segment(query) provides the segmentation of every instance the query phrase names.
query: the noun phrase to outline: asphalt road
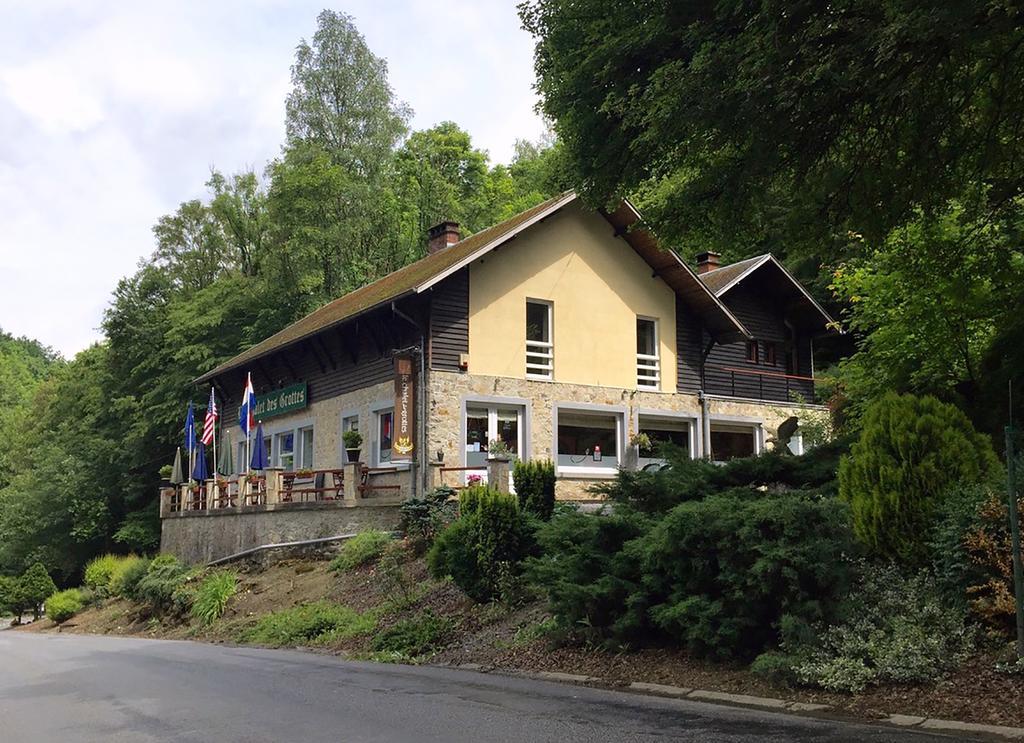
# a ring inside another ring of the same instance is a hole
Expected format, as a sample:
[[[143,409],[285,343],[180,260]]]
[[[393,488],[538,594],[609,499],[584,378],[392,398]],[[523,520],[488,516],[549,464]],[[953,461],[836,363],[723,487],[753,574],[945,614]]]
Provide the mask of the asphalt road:
[[[308,741],[354,742],[507,741],[516,743],[596,741],[873,741],[947,741],[951,738],[876,726],[844,723],[686,701],[665,699],[449,669],[348,662],[309,653],[216,646],[197,643],[0,631],[0,741],[69,742],[229,741],[302,743]]]

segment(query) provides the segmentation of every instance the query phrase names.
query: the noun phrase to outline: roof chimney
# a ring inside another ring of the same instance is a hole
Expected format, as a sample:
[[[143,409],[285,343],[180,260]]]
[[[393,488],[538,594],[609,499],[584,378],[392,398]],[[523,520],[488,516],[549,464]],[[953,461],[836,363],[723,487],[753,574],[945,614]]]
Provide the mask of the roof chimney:
[[[428,229],[428,254],[434,254],[460,241],[461,237],[459,230],[459,223],[452,221],[444,221]]]
[[[703,274],[719,268],[720,266],[720,254],[711,251],[701,253],[696,256],[698,274]]]

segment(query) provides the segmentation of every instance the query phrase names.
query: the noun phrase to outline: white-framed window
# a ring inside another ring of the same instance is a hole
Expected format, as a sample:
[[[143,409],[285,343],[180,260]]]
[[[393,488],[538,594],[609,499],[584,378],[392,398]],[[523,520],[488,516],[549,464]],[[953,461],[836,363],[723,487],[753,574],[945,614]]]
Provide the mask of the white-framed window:
[[[557,422],[556,440],[557,444],[557,465],[559,474],[590,476],[611,477],[620,463],[624,440],[624,413],[618,410],[586,409],[558,406],[555,411]]]
[[[526,304],[526,377],[549,380],[553,378],[553,304],[544,300],[527,299]]]
[[[374,465],[386,465],[392,462],[392,442],[394,431],[394,407],[375,411],[376,424],[375,428],[374,455]]]
[[[638,433],[646,435],[650,442],[650,446],[639,446],[638,451],[638,464],[640,468],[650,465],[660,465],[663,461],[660,450],[663,444],[669,444],[685,451],[692,459],[694,450],[694,434],[695,424],[694,419],[678,416],[661,415],[640,413],[638,417]]]
[[[636,333],[637,353],[636,357],[637,387],[641,389],[660,389],[660,365],[658,324],[657,319],[637,316]]]
[[[710,427],[711,460],[718,462],[722,462],[737,458],[753,456],[761,452],[761,426],[757,423],[753,423],[711,420]]]
[[[295,431],[284,431],[275,435],[275,457],[272,461],[279,467],[286,471],[293,471],[295,468]]]
[[[343,434],[348,431],[359,431],[359,417],[356,413],[352,415],[347,415],[342,417],[341,428]],[[346,449],[342,443],[342,453],[343,461],[350,463]]]
[[[465,466],[485,469],[490,441],[501,440],[509,449],[513,456],[519,457],[524,449],[523,430],[524,406],[510,404],[481,402],[467,402],[464,423],[466,448],[465,453]]]
[[[314,441],[314,430],[312,426],[299,429],[299,443],[300,447],[299,456],[299,464],[302,469],[312,469],[313,465]]]

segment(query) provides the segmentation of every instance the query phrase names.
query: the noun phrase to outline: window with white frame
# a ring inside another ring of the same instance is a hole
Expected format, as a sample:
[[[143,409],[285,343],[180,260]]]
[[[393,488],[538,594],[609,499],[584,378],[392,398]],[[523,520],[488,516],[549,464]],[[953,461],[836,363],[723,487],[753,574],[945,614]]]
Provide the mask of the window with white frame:
[[[512,455],[518,457],[523,449],[523,406],[492,404],[482,402],[467,403],[465,421],[465,439],[466,443],[465,466],[485,468],[490,441],[501,440],[508,448]]]
[[[390,464],[392,460],[392,441],[394,429],[394,408],[389,408],[376,411],[376,431],[374,452],[375,462],[378,465]]]
[[[636,327],[637,345],[636,367],[637,373],[637,387],[643,389],[660,389],[660,367],[658,325],[657,320],[651,318],[637,317]]]
[[[306,427],[299,430],[299,438],[300,448],[299,457],[300,467],[303,469],[312,469],[313,465],[314,437],[314,431],[313,427]]]
[[[531,378],[546,379],[553,379],[552,303],[538,300],[526,300],[526,376]]]
[[[557,413],[557,462],[559,470],[568,473],[611,475],[619,465],[623,434],[623,413],[614,411],[584,410],[569,408],[558,408]]]
[[[359,419],[358,415],[344,416],[342,419],[341,429],[343,434],[348,431],[359,431]],[[343,458],[346,463],[350,463],[348,456],[347,450],[343,450]]]
[[[676,447],[686,452],[688,456],[692,456],[693,421],[687,418],[639,414],[638,419],[638,432],[646,437],[644,444],[638,447],[639,464],[640,468],[653,464],[657,465],[664,461],[662,456],[665,445]]]
[[[273,460],[276,466],[281,468],[286,471],[291,471],[295,469],[295,431],[284,431],[275,435],[275,445],[274,450],[276,458]]]
[[[737,458],[753,456],[759,453],[760,449],[759,439],[760,427],[755,423],[743,423],[721,422],[711,421],[710,426],[711,457],[713,461],[722,462]]]

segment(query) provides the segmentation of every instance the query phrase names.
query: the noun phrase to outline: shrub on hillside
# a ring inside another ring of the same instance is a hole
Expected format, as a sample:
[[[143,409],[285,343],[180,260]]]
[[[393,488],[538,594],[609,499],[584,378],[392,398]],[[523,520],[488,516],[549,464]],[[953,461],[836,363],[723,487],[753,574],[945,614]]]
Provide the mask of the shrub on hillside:
[[[111,581],[118,566],[119,557],[111,554],[106,554],[94,558],[87,563],[84,574],[84,585],[104,594],[108,591]]]
[[[400,507],[401,520],[400,527],[415,551],[420,554],[432,545],[437,535],[442,531],[454,520],[456,513],[456,504],[452,499],[455,494],[454,489],[446,486],[440,486],[425,494],[424,498],[409,498]]]
[[[222,616],[230,599],[234,596],[237,590],[237,575],[233,572],[224,571],[214,573],[203,579],[196,590],[194,600],[191,607],[191,615],[205,625],[210,625]]]
[[[277,647],[296,646],[340,640],[372,632],[377,620],[370,612],[361,614],[346,606],[322,601],[309,604],[304,604],[275,612],[260,618],[256,625],[243,632],[241,636],[242,641]]]
[[[502,583],[519,574],[522,561],[534,551],[533,529],[527,515],[520,510],[515,496],[482,487],[472,487],[464,489],[460,495],[459,518],[439,535],[429,553],[427,561],[431,574],[438,579],[450,575],[454,582],[474,600],[487,601],[499,596]]]
[[[766,494],[758,491],[736,490],[678,504],[660,519],[621,507],[614,514],[594,517],[576,514],[556,518],[537,534],[544,556],[531,564],[530,576],[548,594],[553,612],[563,628],[585,636],[622,642],[655,640],[683,646],[696,654],[722,657],[754,655],[777,641],[783,622],[808,624],[831,618],[850,581],[848,563],[842,558],[853,548],[845,506],[834,500],[793,492]]]
[[[937,500],[933,526],[927,535],[926,546],[929,566],[934,575],[936,584],[946,602],[966,609],[968,602],[968,588],[985,583],[991,575],[974,558],[968,545],[968,535],[975,532],[981,526],[983,519],[981,512],[984,504],[993,491],[991,486],[984,484],[954,484],[944,490]]]
[[[392,539],[390,533],[372,529],[363,531],[344,542],[338,555],[331,561],[329,568],[334,571],[345,572],[360,566],[374,562],[378,559]]]
[[[9,576],[0,576],[0,614],[10,614],[14,616],[15,623],[20,623],[22,616],[31,606],[25,593],[20,578]]]
[[[45,605],[47,616],[58,625],[62,624],[82,610],[84,603],[80,589],[73,588],[54,593],[46,600]]]
[[[513,481],[520,508],[524,511],[546,521],[550,519],[554,508],[556,475],[553,462],[549,460],[536,460],[526,461],[516,460],[513,470]]]
[[[839,471],[839,494],[851,504],[854,531],[859,539],[880,555],[912,564],[922,564],[927,558],[927,537],[933,525],[938,499],[944,489],[955,483],[979,482],[999,467],[988,437],[976,432],[969,420],[959,409],[929,396],[899,395],[890,392],[872,404],[865,413],[861,435],[848,456],[843,457]]]
[[[1016,614],[1008,506],[1005,494],[993,489],[988,492],[978,507],[975,523],[969,528],[964,538],[964,545],[968,555],[978,571],[967,590],[971,610],[990,627],[1008,634],[1013,634]],[[1018,515],[1020,526],[1024,532],[1024,498],[1018,498]]]
[[[451,635],[455,624],[450,618],[438,616],[428,609],[418,616],[401,620],[375,637],[372,644],[373,651],[391,653],[398,656],[412,658],[440,650]]]
[[[151,561],[144,576],[138,581],[134,593],[137,600],[148,607],[155,615],[181,615],[190,609],[190,596],[183,590],[190,573],[189,569],[171,555],[160,555]]]
[[[150,564],[150,559],[133,556],[129,556],[120,563],[112,576],[109,589],[110,595],[131,599],[136,599],[138,583],[147,574]]]
[[[802,652],[793,669],[799,681],[833,691],[859,692],[869,685],[885,683],[910,683],[932,681],[963,661],[973,646],[973,633],[966,624],[964,610],[945,605],[929,574],[904,577],[894,566],[864,569],[862,581],[843,608],[847,621],[830,626],[822,632],[817,648]]]

